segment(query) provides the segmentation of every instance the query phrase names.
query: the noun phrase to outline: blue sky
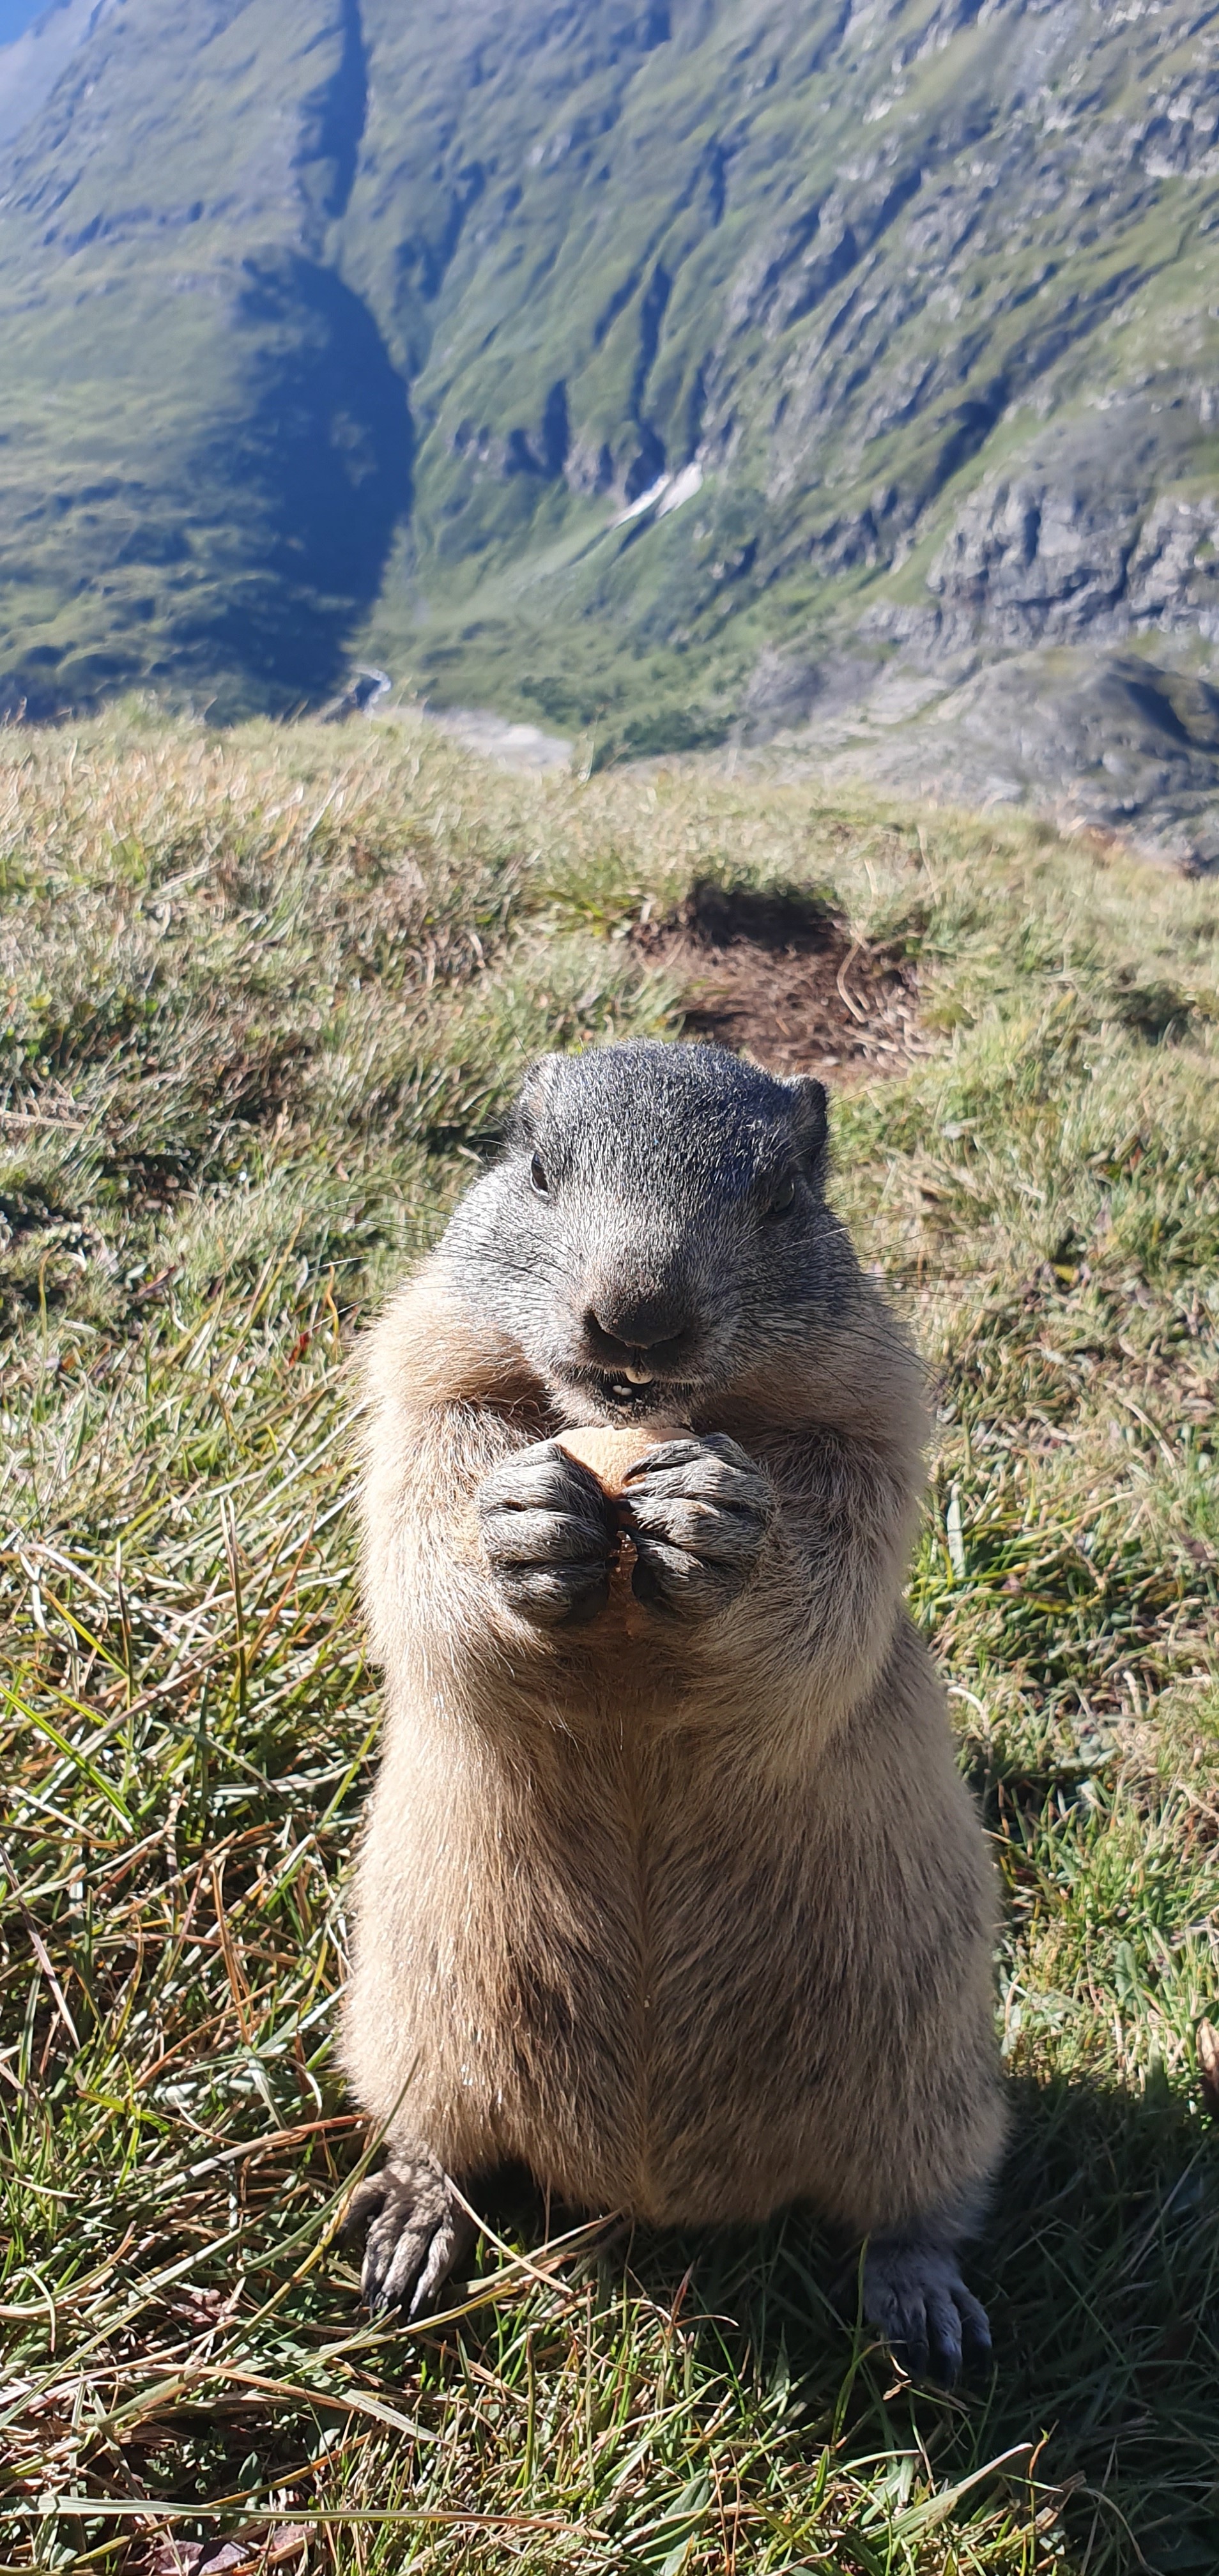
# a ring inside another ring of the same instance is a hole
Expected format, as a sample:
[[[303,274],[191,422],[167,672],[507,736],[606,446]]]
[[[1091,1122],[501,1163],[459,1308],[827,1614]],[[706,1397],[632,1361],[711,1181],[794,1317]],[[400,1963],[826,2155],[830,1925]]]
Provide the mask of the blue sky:
[[[48,0],[0,0],[0,44],[8,42],[24,31],[42,11]]]

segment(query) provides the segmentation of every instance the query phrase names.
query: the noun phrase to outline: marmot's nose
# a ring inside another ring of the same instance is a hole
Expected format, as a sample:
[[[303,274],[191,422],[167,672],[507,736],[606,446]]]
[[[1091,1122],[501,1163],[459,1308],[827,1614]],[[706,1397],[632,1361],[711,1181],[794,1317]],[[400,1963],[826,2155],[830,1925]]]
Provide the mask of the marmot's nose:
[[[659,1351],[665,1346],[682,1342],[689,1330],[691,1319],[687,1300],[675,1291],[635,1293],[628,1291],[602,1293],[586,1312],[585,1327],[590,1343],[613,1343],[624,1349]]]

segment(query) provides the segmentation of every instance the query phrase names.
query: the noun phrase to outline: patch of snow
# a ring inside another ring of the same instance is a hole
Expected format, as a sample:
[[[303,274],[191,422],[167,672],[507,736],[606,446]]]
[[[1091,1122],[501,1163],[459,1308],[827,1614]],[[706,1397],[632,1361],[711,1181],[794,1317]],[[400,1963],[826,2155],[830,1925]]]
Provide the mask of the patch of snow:
[[[698,493],[703,485],[703,470],[700,462],[694,461],[679,472],[659,502],[657,516],[663,517],[680,507],[684,502]]]
[[[613,530],[654,512],[657,518],[663,517],[679,507],[701,489],[704,477],[702,465],[695,460],[675,475],[668,473],[662,475],[632,503],[622,510],[609,524]]]
[[[632,503],[623,509],[611,522],[611,528],[620,527],[642,516],[654,508],[668,489],[673,479],[670,475],[664,474]]]

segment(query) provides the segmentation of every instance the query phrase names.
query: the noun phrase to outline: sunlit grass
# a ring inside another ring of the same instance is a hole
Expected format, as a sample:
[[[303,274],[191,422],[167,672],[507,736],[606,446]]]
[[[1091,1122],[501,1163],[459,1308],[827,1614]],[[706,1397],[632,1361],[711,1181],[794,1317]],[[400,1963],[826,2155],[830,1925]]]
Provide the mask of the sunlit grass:
[[[3,1225],[4,1965],[3,2566],[147,2568],[162,2541],[302,2526],[315,2568],[713,2572],[1205,2569],[1219,2563],[1219,2150],[1200,2112],[1195,2028],[1219,1995],[1219,1431],[1219,1145],[1216,890],[1126,870],[1019,824],[818,811],[802,791],[684,771],[501,778],[418,728],[161,730],[135,712],[77,736],[0,733],[0,953],[7,1025],[0,1154]],[[346,1355],[360,1320],[441,1224],[534,1051],[676,1024],[673,994],[623,933],[707,873],[830,886],[858,936],[900,941],[915,963],[930,1054],[836,1100],[837,1199],[917,1330],[936,1384],[937,1448],[911,1597],[939,1650],[1009,1894],[997,2005],[1016,2098],[1016,2142],[974,2270],[997,2327],[994,2384],[948,2399],[910,2388],[832,2313],[836,2257],[804,2215],[717,2240],[578,2230],[540,2255],[546,2213],[506,2197],[461,2317],[412,2335],[368,2326],[335,2228],[352,2171],[371,2149],[332,2063],[346,1867],[373,1756],[376,1699],[354,1596]]]

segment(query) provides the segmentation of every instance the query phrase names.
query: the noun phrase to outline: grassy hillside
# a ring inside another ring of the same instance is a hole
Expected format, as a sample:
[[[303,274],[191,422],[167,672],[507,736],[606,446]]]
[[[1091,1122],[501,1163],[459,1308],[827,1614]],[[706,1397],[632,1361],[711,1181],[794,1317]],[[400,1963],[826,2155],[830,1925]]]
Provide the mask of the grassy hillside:
[[[786,2576],[831,2566],[872,2576],[1211,2569],[1219,2552],[1219,2130],[1208,2120],[1195,2031],[1219,2007],[1219,1481],[1219,916],[1214,893],[1022,826],[815,807],[806,791],[699,769],[508,779],[419,729],[159,731],[136,711],[74,734],[0,733],[4,1506],[3,1957],[0,2565],[170,2571],[220,2532],[304,2533],[310,2569]],[[936,1383],[937,1444],[911,1599],[938,1652],[1007,1890],[997,1995],[1017,2128],[997,2207],[973,2262],[997,2335],[994,2381],[951,2398],[912,2388],[828,2311],[834,2259],[805,2215],[712,2241],[597,2228],[538,2253],[538,2214],[504,2205],[457,2318],[413,2333],[367,2325],[334,2225],[366,2141],[332,2061],[347,1861],[372,1763],[377,1700],[354,1601],[346,1353],[362,1319],[444,1220],[532,1050],[678,1026],[683,1002],[714,1015],[768,939],[803,956],[819,1021],[783,1043],[832,1069],[837,1200],[914,1325]]]

